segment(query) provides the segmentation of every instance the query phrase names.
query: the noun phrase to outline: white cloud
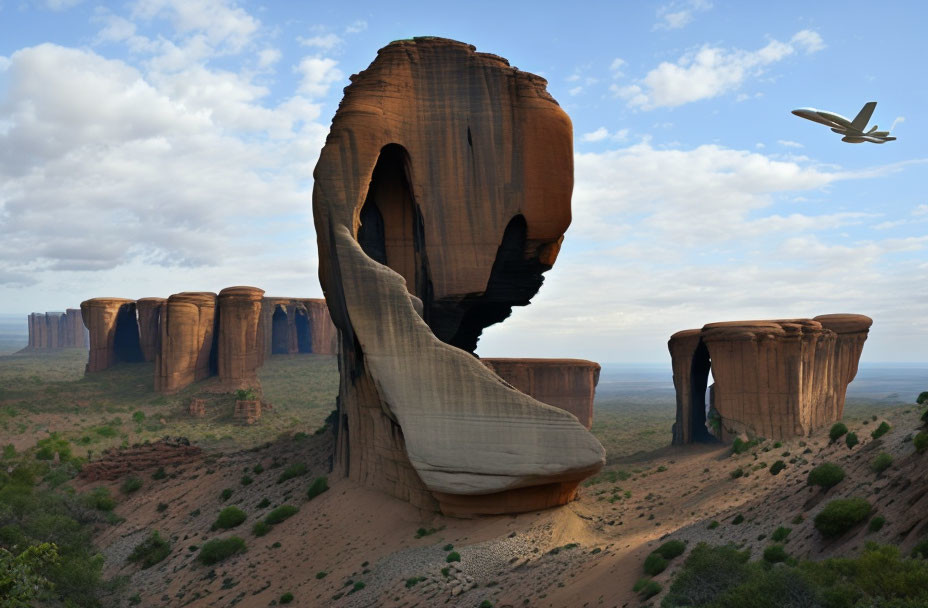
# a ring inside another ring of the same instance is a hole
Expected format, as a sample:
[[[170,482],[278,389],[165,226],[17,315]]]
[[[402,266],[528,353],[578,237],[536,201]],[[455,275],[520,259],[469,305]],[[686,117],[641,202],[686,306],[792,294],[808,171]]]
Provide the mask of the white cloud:
[[[299,43],[303,46],[319,48],[326,50],[330,50],[338,46],[343,43],[342,38],[332,32],[327,34],[321,34],[306,38],[302,37],[298,38]]]
[[[165,18],[171,22],[177,34],[201,37],[201,41],[195,43],[226,52],[238,52],[248,44],[260,26],[260,22],[229,0],[139,0],[135,3],[132,16],[139,19]]]
[[[586,133],[581,137],[582,141],[587,142],[595,142],[600,141],[606,139],[609,135],[609,131],[604,127],[600,127],[592,132]]]
[[[651,29],[659,29],[670,30],[683,28],[693,20],[695,13],[706,11],[712,8],[712,4],[706,0],[675,0],[658,8],[656,15],[659,20]]]
[[[342,79],[343,75],[336,67],[337,63],[334,59],[317,56],[309,56],[303,58],[295,69],[302,77],[298,90],[312,98],[316,98],[326,95],[332,83]]]
[[[616,78],[623,76],[622,68],[628,63],[626,61],[620,58],[615,58],[610,65],[610,70],[613,74],[613,77]]]
[[[574,96],[576,96],[583,92],[583,87],[581,86],[577,86],[572,88],[568,91],[569,95]]]
[[[357,20],[345,28],[345,33],[350,34],[354,34],[362,32],[366,30],[368,26],[367,22],[363,20]]]
[[[266,48],[258,52],[258,64],[259,68],[267,68],[277,63],[281,59],[282,55],[280,50],[273,48]]]
[[[83,0],[45,0],[44,5],[49,9],[53,11],[60,11],[68,9],[80,4]]]
[[[928,215],[928,204],[920,204],[913,210],[912,214],[916,216]]]
[[[777,140],[778,143],[783,146],[793,148],[804,148],[804,145],[798,142],[793,141],[789,140]]]
[[[686,53],[674,63],[663,62],[653,69],[637,84],[621,86],[614,85],[610,88],[616,96],[625,99],[630,106],[648,110],[658,107],[673,107],[700,100],[712,98],[737,89],[748,79],[760,75],[765,67],[781,60],[799,50],[813,52],[823,47],[820,36],[814,32],[804,30],[794,35],[789,43],[772,40],[765,46],[755,51],[736,49],[727,50],[722,48],[705,45],[697,50]]]

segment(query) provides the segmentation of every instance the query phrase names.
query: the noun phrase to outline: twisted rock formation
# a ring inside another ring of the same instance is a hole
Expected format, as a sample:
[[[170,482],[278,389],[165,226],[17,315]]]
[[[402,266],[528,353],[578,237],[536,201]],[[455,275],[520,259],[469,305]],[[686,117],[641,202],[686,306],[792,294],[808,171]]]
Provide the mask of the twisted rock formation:
[[[218,366],[218,354],[214,344],[218,339],[216,310],[217,295],[210,292],[183,292],[169,297],[162,307],[160,348],[155,357],[155,390],[164,393],[174,393],[194,382],[216,374]]]
[[[160,324],[161,309],[167,299],[151,297],[152,298],[142,298],[136,301],[136,307],[138,315],[139,335],[139,340],[145,362],[154,361],[157,353],[160,348],[160,339],[161,335]]]
[[[64,312],[33,313],[27,316],[29,338],[28,345],[25,350],[36,350],[70,348],[86,348],[87,344],[86,332],[79,309],[68,309]]]
[[[847,386],[856,375],[859,360],[872,320],[864,315],[839,314],[805,319],[711,323],[698,330],[688,330],[674,334],[668,344],[673,362],[674,383],[677,395],[677,421],[674,427],[674,444],[717,439],[729,440],[741,434],[779,439],[805,435],[842,417]],[[715,420],[713,433],[706,426],[705,390],[710,367],[715,381],[711,391],[710,424]]]
[[[482,358],[481,362],[507,382],[520,391],[542,402],[570,412],[588,429],[592,427],[594,395],[601,368],[599,364],[591,361],[575,359],[490,358]]]
[[[218,375],[223,384],[229,388],[244,388],[258,384],[256,372],[263,361],[263,338],[260,321],[261,317],[263,290],[252,287],[229,287],[220,291],[218,298],[219,311],[218,358]]]
[[[89,344],[90,348],[86,372],[90,373],[104,370],[119,362],[136,362],[144,359],[139,343],[139,333],[136,314],[136,306],[134,301],[120,298],[94,298],[81,303],[81,317],[89,333]]]
[[[471,354],[483,328],[507,318],[513,305],[526,305],[541,285],[543,272],[553,265],[570,218],[570,197],[573,183],[572,132],[569,118],[546,91],[544,79],[510,67],[506,60],[458,42],[434,38],[420,38],[388,44],[366,71],[351,78],[314,172],[313,209],[320,256],[320,280],[339,335],[341,383],[335,470],[420,506],[456,515],[518,512],[562,504],[574,497],[578,483],[603,465],[604,449],[573,415],[535,400],[508,385]]]
[[[263,355],[308,353],[334,355],[336,351],[336,332],[324,299],[268,297],[263,299],[261,311],[261,324],[263,336]]]

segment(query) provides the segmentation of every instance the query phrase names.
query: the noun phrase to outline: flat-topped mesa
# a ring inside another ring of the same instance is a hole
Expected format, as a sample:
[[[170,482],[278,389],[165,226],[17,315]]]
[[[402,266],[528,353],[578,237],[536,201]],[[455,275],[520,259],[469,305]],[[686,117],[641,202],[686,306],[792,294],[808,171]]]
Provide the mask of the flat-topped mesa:
[[[504,358],[481,358],[480,361],[504,380],[520,391],[541,402],[560,408],[573,414],[586,429],[592,428],[594,396],[601,369],[599,364],[588,360],[572,359]]]
[[[167,300],[164,298],[149,297],[136,300],[136,306],[138,317],[140,347],[146,362],[154,361],[160,346],[161,331],[160,326],[161,308]]]
[[[90,347],[86,372],[91,373],[104,370],[119,362],[136,362],[144,359],[140,347],[135,301],[121,298],[92,298],[81,303],[81,317],[88,331]]]
[[[728,441],[741,434],[777,439],[807,435],[842,418],[847,386],[855,377],[860,357],[872,320],[867,316],[841,314],[805,319],[711,323],[700,329],[674,333],[668,344],[673,362],[674,382],[677,394],[677,421],[674,427],[674,444],[717,439]],[[715,382],[711,388],[708,412],[705,397],[707,378],[710,368]]]
[[[262,345],[263,357],[266,358],[273,354],[289,354],[306,353],[335,355],[337,346],[336,331],[324,299],[271,297],[263,298],[261,309]]]
[[[170,296],[162,306],[160,322],[161,335],[160,346],[155,359],[155,390],[164,393],[174,393],[194,382],[216,374],[218,367],[218,355],[215,344],[218,339],[216,309],[218,296],[211,292],[184,292]]]
[[[245,388],[257,385],[257,370],[263,361],[263,333],[261,329],[261,313],[264,291],[254,287],[237,286],[223,289],[218,295],[219,315],[218,352],[218,373],[220,381],[229,388]]]
[[[570,199],[573,183],[572,130],[569,118],[546,91],[544,79],[512,68],[502,57],[476,52],[473,46],[441,38],[417,38],[388,44],[367,69],[351,78],[314,172],[313,210],[319,249],[319,277],[339,336],[340,384],[335,471],[424,508],[462,516],[526,511],[563,504],[575,496],[578,483],[604,465],[604,449],[574,415],[536,400],[510,386],[472,355],[483,329],[508,317],[513,306],[526,306],[542,284],[542,274],[553,265],[570,220]]]
[[[27,316],[28,332],[28,346],[23,350],[39,350],[69,348],[86,348],[87,343],[86,332],[79,309],[68,309],[64,312],[31,313]]]

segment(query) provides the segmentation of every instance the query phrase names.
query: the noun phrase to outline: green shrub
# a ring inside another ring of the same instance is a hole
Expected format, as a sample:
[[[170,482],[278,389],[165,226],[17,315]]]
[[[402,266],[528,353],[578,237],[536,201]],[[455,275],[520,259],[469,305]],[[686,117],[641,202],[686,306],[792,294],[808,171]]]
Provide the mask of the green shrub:
[[[62,437],[54,431],[50,436],[37,442],[37,451],[35,455],[36,459],[43,460],[53,460],[56,452],[58,453],[60,462],[67,462],[71,457],[71,453],[70,442]]]
[[[871,506],[868,501],[862,498],[853,498],[849,499],[837,499],[829,502],[821,512],[814,519],[815,528],[827,538],[832,538],[842,535],[867,518],[871,511]]]
[[[817,485],[827,490],[841,482],[845,477],[845,473],[841,467],[833,463],[825,462],[810,471],[807,482],[808,485]]]
[[[683,554],[686,549],[686,545],[683,541],[677,540],[670,540],[660,546],[652,552],[659,555],[665,559],[670,560]]]
[[[247,517],[246,513],[237,507],[233,506],[228,506],[221,510],[216,520],[211,527],[212,530],[223,529],[229,529],[237,526],[244,522]]]
[[[315,578],[320,580],[326,577],[328,573],[324,571],[320,571],[316,573]]]
[[[645,573],[651,576],[654,576],[664,571],[668,565],[668,561],[663,557],[657,553],[650,553],[644,561],[643,568]]]
[[[718,528],[720,524],[718,521],[714,520],[708,524],[707,529],[711,530],[714,529]]]
[[[280,523],[297,513],[299,511],[298,507],[288,504],[284,504],[272,510],[264,519],[265,522],[272,525]]]
[[[461,562],[461,557],[459,553],[455,551],[452,551],[447,555],[446,560],[447,563],[457,562]]]
[[[221,492],[220,497],[221,501],[226,501],[232,496],[233,492],[234,491],[230,488],[226,488]]]
[[[406,579],[405,583],[405,587],[408,589],[413,587],[420,582],[426,580],[425,577],[414,576]]]
[[[913,441],[913,445],[918,453],[921,454],[928,450],[928,432],[924,431],[920,431],[914,438]]]
[[[133,562],[140,563],[143,569],[148,568],[162,561],[169,555],[171,550],[170,543],[161,537],[157,531],[153,531],[149,537],[136,546],[128,557],[128,561]]]
[[[116,507],[116,502],[111,496],[108,488],[102,486],[93,489],[88,493],[83,496],[83,501],[85,505],[91,508],[102,511],[111,511]]]
[[[140,424],[145,421],[145,416],[144,412],[140,411],[136,411],[132,414],[132,418],[133,420],[136,424]]]
[[[254,536],[258,537],[266,535],[272,528],[272,526],[264,521],[259,521],[254,524],[252,531]]]
[[[277,480],[278,485],[290,479],[306,474],[307,468],[304,463],[295,463],[288,466],[279,476]]]
[[[481,601],[481,602],[478,606],[478,608],[493,608],[493,604],[489,600],[485,599]]]
[[[256,391],[252,388],[245,389],[238,389],[235,393],[235,399],[239,401],[252,401],[257,399],[257,395]]]
[[[139,477],[131,476],[124,480],[120,487],[121,491],[126,494],[132,493],[138,490],[142,487],[142,481]]]
[[[310,486],[307,493],[308,499],[312,499],[329,489],[326,476],[322,476],[316,478]]]
[[[872,471],[879,474],[882,473],[892,465],[893,461],[893,457],[889,454],[885,452],[882,452],[873,459],[870,465]]]
[[[916,404],[923,405],[928,403],[928,390],[920,393],[916,400]],[[923,418],[928,417],[928,412],[927,411]]]
[[[788,537],[792,530],[791,528],[780,526],[773,532],[771,536],[771,540],[778,543],[784,541]]]
[[[836,422],[831,428],[829,432],[829,437],[831,442],[837,441],[840,437],[844,435],[848,432],[848,428],[845,424],[841,422]]]
[[[859,444],[859,440],[855,432],[851,432],[846,435],[845,442],[848,448],[850,449]]]
[[[872,533],[877,532],[882,529],[885,524],[885,518],[879,515],[872,518],[869,524],[868,530]]]
[[[873,432],[872,430],[871,436],[875,439],[881,437],[887,433],[891,428],[887,422],[883,421]]]
[[[168,507],[168,504],[164,503],[158,503],[157,508],[156,506],[156,511],[160,513],[166,511]]]
[[[716,598],[728,589],[742,583],[748,576],[750,555],[748,551],[740,551],[732,545],[712,547],[703,542],[690,550],[682,568],[676,575],[664,600],[664,606],[711,606]]]
[[[255,465],[252,470],[254,474],[259,474],[263,472],[264,471],[264,467],[259,463],[260,464]]]
[[[659,583],[649,578],[645,577],[638,580],[633,587],[633,591],[639,594],[642,600],[646,600],[660,593],[662,589]]]
[[[744,474],[743,468],[739,467],[737,469],[733,470],[730,474],[730,475],[732,479],[736,479],[742,477]]]
[[[257,508],[261,509],[265,508],[270,505],[270,500],[265,497],[257,504]]]
[[[770,471],[771,475],[776,475],[780,472],[786,468],[786,464],[782,460],[778,460],[770,467]]]
[[[12,459],[16,457],[16,450],[14,444],[7,444],[3,447],[2,458],[6,460]]]
[[[783,546],[778,544],[774,544],[765,548],[763,555],[764,562],[773,563],[778,563],[786,561],[789,557]]]
[[[731,522],[733,525],[737,525],[742,523],[743,522],[745,518],[742,514],[738,514],[733,518]]]
[[[154,480],[162,480],[168,477],[163,467],[158,467],[158,469],[152,474],[151,478]]]
[[[282,594],[279,600],[280,605],[281,604],[288,604],[292,602],[294,598],[294,597],[293,593],[289,592]]]
[[[364,589],[366,585],[361,581],[357,581],[359,582],[355,582],[352,588],[348,593],[349,595]]]
[[[753,439],[745,441],[740,438],[736,438],[733,443],[732,448],[732,454],[741,454],[746,452],[757,445],[759,440]]]
[[[911,553],[912,557],[919,557],[923,559],[928,559],[928,539],[921,541],[915,545]]]
[[[240,482],[242,486],[246,486],[252,484],[253,480],[250,476],[246,475],[245,475],[241,478]]]
[[[244,540],[236,536],[224,538],[218,538],[207,541],[201,548],[197,558],[202,563],[206,565],[211,565],[224,560],[231,556],[246,551],[246,546]]]

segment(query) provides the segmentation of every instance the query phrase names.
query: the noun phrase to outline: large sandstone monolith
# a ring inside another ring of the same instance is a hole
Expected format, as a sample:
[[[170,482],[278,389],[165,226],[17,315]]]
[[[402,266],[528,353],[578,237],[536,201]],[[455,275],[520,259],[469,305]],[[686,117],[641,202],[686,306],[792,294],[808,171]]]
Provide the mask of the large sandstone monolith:
[[[161,331],[160,326],[161,309],[167,299],[154,297],[149,297],[136,300],[138,316],[140,344],[145,361],[154,361],[160,346]]]
[[[677,394],[677,421],[674,427],[674,444],[680,444],[716,438],[728,441],[741,434],[777,439],[808,435],[814,430],[830,424],[842,417],[847,386],[855,377],[859,360],[872,320],[862,315],[826,315],[812,319],[800,319],[711,323],[698,330],[687,330],[673,335],[668,344],[673,362],[674,382]],[[710,368],[714,381],[709,405],[711,432],[706,426],[706,384]]]
[[[313,210],[319,249],[320,280],[339,335],[340,386],[335,471],[423,507],[457,515],[519,512],[563,504],[575,496],[578,483],[604,465],[604,448],[572,414],[538,401],[509,386],[471,354],[483,328],[507,318],[513,305],[526,305],[540,287],[543,272],[553,265],[570,218],[570,199],[573,182],[572,131],[569,118],[546,91],[544,79],[511,67],[504,59],[459,42],[434,38],[419,38],[388,44],[366,71],[351,77],[314,172]]]
[[[257,386],[258,382],[256,372],[263,360],[263,335],[260,325],[263,290],[252,287],[239,286],[222,289],[218,295],[219,315],[218,354],[218,374],[221,382],[227,387],[233,389]]]
[[[493,358],[482,358],[481,362],[518,390],[542,402],[570,412],[589,430],[592,426],[594,396],[601,368],[599,364],[591,361],[576,359]]]
[[[192,383],[215,374],[217,367],[217,350],[214,345],[218,338],[216,313],[217,295],[210,292],[184,292],[170,296],[162,306],[160,325],[161,333],[160,346],[155,359],[155,390],[164,393],[174,393]]]
[[[324,299],[267,297],[262,300],[261,315],[261,326],[264,344],[263,355],[265,359],[273,354],[288,354],[307,353],[333,355],[336,353],[336,332]]]
[[[81,303],[81,318],[89,333],[89,353],[86,371],[90,373],[104,370],[119,362],[137,362],[143,360],[139,341],[135,302],[127,298],[91,298]]]

